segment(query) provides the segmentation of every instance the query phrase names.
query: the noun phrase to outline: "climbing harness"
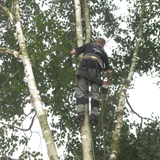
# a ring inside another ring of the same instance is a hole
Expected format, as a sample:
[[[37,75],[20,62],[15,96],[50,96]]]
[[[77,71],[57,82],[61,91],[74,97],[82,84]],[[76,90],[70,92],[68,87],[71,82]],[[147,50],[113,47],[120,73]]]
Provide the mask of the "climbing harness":
[[[80,66],[78,70],[77,71],[77,76],[81,76],[86,78],[94,82],[95,82],[101,86],[103,85],[103,80],[101,80],[101,70],[102,66],[104,69],[105,65],[100,58],[101,57],[92,53],[86,53],[88,54],[83,56],[85,57],[83,57],[81,63],[80,61]],[[95,61],[94,63],[92,62]]]
[[[101,68],[105,68],[105,63],[103,63],[101,59],[100,59],[95,56],[86,55],[82,58],[86,59],[84,58],[89,58],[95,60],[97,60],[99,64],[101,67]]]
[[[103,108],[103,103],[104,97],[107,103],[109,90],[109,85],[105,80],[101,88],[101,104],[100,102],[101,106],[100,105],[101,109],[101,116],[102,130],[103,139],[104,153],[104,159],[106,159],[105,143],[104,126],[103,116],[104,110],[103,112],[104,106]],[[106,95],[106,99],[105,97]]]
[[[84,58],[89,58],[98,60],[102,60],[100,59],[95,56],[86,55],[82,58],[86,59]]]

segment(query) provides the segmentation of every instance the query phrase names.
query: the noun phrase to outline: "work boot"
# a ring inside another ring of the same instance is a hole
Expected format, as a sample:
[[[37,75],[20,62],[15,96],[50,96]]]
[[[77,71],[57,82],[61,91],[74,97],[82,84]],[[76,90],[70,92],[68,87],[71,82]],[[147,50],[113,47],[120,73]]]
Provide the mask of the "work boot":
[[[92,125],[93,126],[97,126],[98,122],[98,120],[96,116],[92,114],[90,116],[90,122]]]
[[[84,112],[82,112],[78,113],[78,116],[74,119],[74,123],[79,123],[84,121],[85,117]]]

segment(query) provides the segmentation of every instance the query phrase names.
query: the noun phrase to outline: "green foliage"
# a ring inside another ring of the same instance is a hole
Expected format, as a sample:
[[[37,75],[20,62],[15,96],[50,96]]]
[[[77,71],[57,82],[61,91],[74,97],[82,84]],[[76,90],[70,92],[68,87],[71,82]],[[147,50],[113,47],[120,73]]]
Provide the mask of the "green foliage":
[[[43,159],[38,157],[41,155],[42,156],[39,152],[34,152],[36,151],[31,152],[29,151],[26,151],[22,152],[22,154],[19,158],[19,160],[26,160],[27,159],[32,160],[30,159],[37,160],[38,159],[39,160],[43,160]]]
[[[58,1],[39,1],[31,0],[27,1],[19,0],[20,7],[21,21],[24,35],[36,82],[41,98],[45,105],[52,119],[51,125],[52,129],[52,133],[58,147],[64,146],[64,140],[67,136],[65,160],[74,158],[78,160],[82,157],[81,144],[79,140],[80,125],[73,124],[73,120],[76,113],[75,108],[74,88],[75,80],[76,67],[74,67],[78,60],[70,56],[70,51],[77,46],[76,41],[75,13],[74,6],[74,1],[56,0]],[[112,141],[112,132],[114,128],[116,120],[116,107],[119,99],[118,94],[124,79],[127,77],[131,64],[131,60],[137,39],[140,10],[140,4],[138,0],[128,1],[132,7],[128,7],[129,14],[126,17],[122,15],[115,16],[114,13],[119,7],[111,1],[100,1],[92,0],[88,2],[90,10],[90,17],[92,32],[92,42],[102,34],[97,28],[102,29],[104,35],[108,38],[113,38],[116,44],[111,57],[109,57],[111,63],[112,77],[112,84],[108,103],[104,105],[102,114],[104,124],[102,124],[101,115],[99,117],[99,124],[96,128],[92,128],[93,137],[93,141],[95,149],[96,158],[100,160],[103,159],[104,149],[104,141],[105,145],[106,158],[108,158],[110,153],[110,148]],[[20,60],[7,53],[0,55],[0,57],[3,62],[0,69],[0,106],[1,120],[8,122],[13,121],[14,124],[19,126],[18,122],[12,119],[16,116],[23,119],[25,106],[30,100],[27,84],[24,76],[22,64]],[[159,71],[159,58],[158,54],[159,48],[159,36],[157,36],[159,25],[157,18],[158,13],[157,8],[159,4],[156,0],[152,3],[153,1],[147,0],[143,28],[143,40],[139,50],[137,61],[136,72],[142,75],[152,70]],[[134,134],[130,133],[130,125],[125,121],[123,128],[120,145],[119,159],[133,159],[131,157],[147,159],[150,155],[154,160],[153,153],[155,150],[157,158],[159,155],[155,147],[159,148],[158,139],[155,138],[156,144],[146,139],[158,134],[158,129],[154,130],[154,123],[147,122],[146,126],[143,130],[138,138]],[[14,38],[15,29],[5,16],[0,16],[0,28],[2,28],[0,46],[10,48],[19,51],[18,43]],[[12,155],[18,145],[18,139],[20,145],[27,145],[29,139],[25,137],[19,139],[16,134],[9,138],[6,136],[8,131],[6,126],[1,126],[0,131],[2,144],[0,148],[1,155],[9,154]],[[40,157],[40,153],[28,151],[24,151],[19,159],[33,158]],[[11,9],[11,4],[12,0],[8,1],[3,0],[1,4]],[[121,28],[119,24],[126,22],[126,28]],[[85,21],[82,17],[83,29],[85,31]],[[58,116],[59,120],[55,123],[54,116]],[[150,144],[154,147],[147,153]],[[18,131],[11,128],[15,134]],[[83,34],[83,40],[85,40],[85,32]],[[130,153],[126,156],[126,150]],[[102,125],[104,125],[104,129],[102,132]],[[151,132],[149,136],[149,128]],[[13,146],[11,150],[8,149]],[[142,157],[139,156],[141,152]]]
[[[100,33],[97,29],[97,28],[101,29],[102,28],[105,36],[108,38],[110,37],[114,37],[114,31],[115,33],[118,27],[118,23],[117,19],[113,14],[114,11],[118,9],[118,7],[111,1],[106,2],[105,0],[100,1],[91,0],[90,2],[89,0],[90,18],[91,25],[92,31],[92,38],[94,43],[95,38],[99,37],[103,33]],[[100,26],[101,28],[99,28]]]
[[[157,122],[157,118],[155,116],[155,121],[152,122],[148,120],[145,123],[145,125],[142,129],[140,125],[141,124],[130,124],[130,127],[125,121],[123,128],[121,136],[120,144],[120,148],[118,156],[118,160],[126,159],[129,160],[134,160],[132,159],[139,160],[147,160],[151,159],[156,160],[160,158],[159,149],[160,148],[159,141],[159,122]],[[133,129],[133,126],[136,126],[136,130],[138,131],[136,136],[129,130]]]

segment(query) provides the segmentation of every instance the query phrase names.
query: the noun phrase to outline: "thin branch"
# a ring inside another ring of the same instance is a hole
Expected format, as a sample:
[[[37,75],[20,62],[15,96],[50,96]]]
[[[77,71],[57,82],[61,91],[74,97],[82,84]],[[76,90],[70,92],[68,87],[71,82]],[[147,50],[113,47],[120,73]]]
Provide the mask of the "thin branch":
[[[143,119],[147,119],[152,121],[155,122],[155,121],[149,118],[140,116],[137,112],[134,111],[129,102],[127,96],[126,97],[126,101],[132,112],[138,116],[140,119],[141,117],[141,125],[139,126],[138,127],[139,130],[137,134],[137,138],[139,139],[142,127],[143,123]]]
[[[18,71],[14,73],[11,77],[4,82],[0,87],[2,87],[11,79],[18,73],[19,73],[19,71],[23,68],[21,67]]]
[[[31,133],[35,133],[39,135],[40,141],[38,148],[39,151],[41,146],[41,151],[43,155],[42,144],[42,139],[40,133],[36,131],[35,131]]]
[[[3,54],[7,52],[8,53],[13,54],[17,59],[19,56],[19,52],[9,48],[4,47],[0,47],[0,54]]]
[[[3,14],[4,13],[5,16],[9,17],[10,21],[13,23],[14,23],[13,20],[13,16],[9,9],[6,7],[0,4],[0,10]]]
[[[134,111],[128,100],[127,95],[126,97],[126,101],[132,112],[138,116],[138,117],[142,119],[146,119],[150,120],[154,122],[155,121],[149,118],[140,116],[138,113]],[[142,120],[141,119],[141,121],[142,121]]]
[[[127,96],[126,97],[126,101],[132,112],[138,116],[138,117],[142,119],[144,117],[141,117],[138,113],[134,111],[129,102]]]
[[[34,119],[36,115],[37,114],[35,114],[32,119],[31,123],[28,129],[23,129],[12,125],[6,124],[2,122],[0,122],[1,124],[14,128],[18,129],[22,131],[27,131],[31,129],[34,121]]]

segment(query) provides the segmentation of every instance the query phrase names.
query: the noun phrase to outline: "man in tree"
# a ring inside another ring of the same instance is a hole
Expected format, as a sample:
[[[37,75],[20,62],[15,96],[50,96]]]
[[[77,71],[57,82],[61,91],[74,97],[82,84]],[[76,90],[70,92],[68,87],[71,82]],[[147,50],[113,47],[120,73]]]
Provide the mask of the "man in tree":
[[[105,52],[103,48],[105,44],[105,40],[102,38],[98,38],[95,43],[96,44],[90,43],[88,43],[81,46],[77,48],[72,50],[71,53],[73,55],[79,55],[82,53],[84,53],[77,72],[76,79],[76,86],[75,91],[76,99],[77,111],[78,115],[74,120],[75,123],[80,123],[78,122],[84,121],[85,117],[84,112],[86,100],[85,98],[85,94],[87,87],[87,83],[90,82],[91,84],[91,108],[90,123],[93,125],[97,125],[98,121],[97,117],[98,115],[99,101],[99,87],[103,85],[103,80],[101,80],[101,70],[105,70],[106,72],[108,84],[110,83],[111,71],[109,65],[107,54]]]

